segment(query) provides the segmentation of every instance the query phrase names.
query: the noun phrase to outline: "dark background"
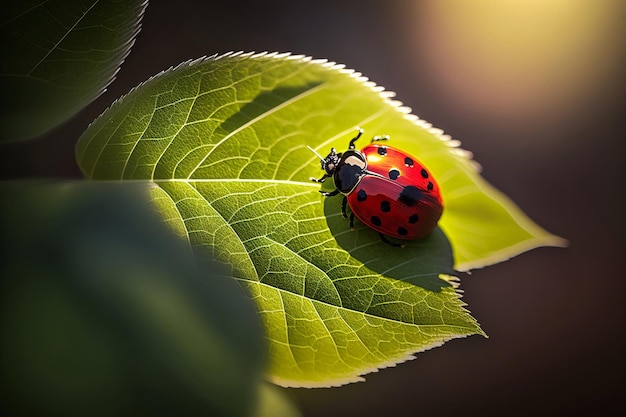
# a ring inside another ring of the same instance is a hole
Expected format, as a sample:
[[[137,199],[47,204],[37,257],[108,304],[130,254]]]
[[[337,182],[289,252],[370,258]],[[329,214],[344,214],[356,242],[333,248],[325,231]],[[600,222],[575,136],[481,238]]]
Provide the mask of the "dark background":
[[[73,145],[89,123],[117,98],[152,75],[188,59],[231,51],[288,51],[347,64],[393,92],[418,115],[461,141],[483,166],[483,177],[512,198],[538,224],[570,241],[569,249],[539,248],[501,264],[461,275],[465,301],[490,338],[473,337],[449,342],[445,346],[418,355],[415,360],[365,376],[367,382],[329,389],[285,389],[306,416],[447,415],[568,415],[574,412],[584,415],[623,411],[625,338],[624,329],[626,284],[621,259],[625,254],[624,195],[625,168],[624,121],[626,53],[625,6],[618,0],[587,1],[575,0],[495,2],[409,1],[215,2],[179,0],[175,2],[153,1],[147,8],[136,44],[107,92],[67,123],[35,141],[6,145],[0,156],[2,178],[35,177],[76,178],[81,176],[73,158]]]

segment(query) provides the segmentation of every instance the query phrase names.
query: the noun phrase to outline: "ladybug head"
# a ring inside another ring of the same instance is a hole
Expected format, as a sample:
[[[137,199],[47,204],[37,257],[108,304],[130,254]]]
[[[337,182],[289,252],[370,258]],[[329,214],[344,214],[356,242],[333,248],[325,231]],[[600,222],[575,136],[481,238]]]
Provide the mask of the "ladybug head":
[[[333,175],[341,158],[341,154],[337,154],[335,148],[331,148],[330,152],[326,158],[322,158],[315,150],[310,147],[307,147],[320,159],[321,167],[329,176]]]
[[[337,154],[335,148],[331,148],[331,150],[327,157],[321,160],[321,166],[324,171],[329,175],[333,175],[341,158],[341,154]]]

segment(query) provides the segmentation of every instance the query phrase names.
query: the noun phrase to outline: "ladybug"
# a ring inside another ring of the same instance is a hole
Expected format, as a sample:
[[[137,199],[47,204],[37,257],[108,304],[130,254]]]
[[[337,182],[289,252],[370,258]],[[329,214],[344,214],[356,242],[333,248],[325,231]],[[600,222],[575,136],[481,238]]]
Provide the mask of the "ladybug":
[[[434,230],[443,210],[443,204],[439,187],[428,169],[415,158],[400,150],[386,145],[389,136],[374,136],[370,144],[359,151],[355,147],[355,143],[363,133],[363,129],[359,129],[357,134],[349,143],[348,150],[338,154],[333,147],[327,157],[323,159],[313,148],[307,147],[321,160],[321,167],[325,172],[321,179],[311,178],[314,182],[322,183],[328,178],[332,177],[336,188],[331,192],[319,191],[326,197],[334,196],[340,193],[344,195],[341,210],[343,218],[347,218],[346,205],[350,208],[350,227],[354,228],[354,216],[369,227],[377,231],[382,241],[392,246],[404,246],[391,241],[387,237],[405,240],[412,240],[422,238]]]

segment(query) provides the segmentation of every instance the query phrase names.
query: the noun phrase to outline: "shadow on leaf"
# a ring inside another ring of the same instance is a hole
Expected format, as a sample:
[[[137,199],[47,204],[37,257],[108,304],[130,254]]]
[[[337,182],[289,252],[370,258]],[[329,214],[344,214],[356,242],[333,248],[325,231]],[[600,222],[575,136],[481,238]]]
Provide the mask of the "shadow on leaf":
[[[351,256],[360,261],[369,269],[389,278],[405,281],[430,291],[439,292],[445,287],[453,286],[450,282],[440,278],[440,274],[454,275],[452,250],[449,240],[438,226],[430,235],[415,241],[408,240],[404,241],[405,247],[393,247],[381,241],[377,232],[355,219],[354,230],[350,230],[349,221],[341,216],[341,196],[326,198],[324,202],[324,211],[328,225],[339,246],[349,252]]]
[[[306,84],[289,87],[280,87],[259,93],[253,100],[243,106],[235,113],[222,122],[219,129],[225,134],[231,134],[260,116],[276,108],[318,86],[322,82],[311,82]]]

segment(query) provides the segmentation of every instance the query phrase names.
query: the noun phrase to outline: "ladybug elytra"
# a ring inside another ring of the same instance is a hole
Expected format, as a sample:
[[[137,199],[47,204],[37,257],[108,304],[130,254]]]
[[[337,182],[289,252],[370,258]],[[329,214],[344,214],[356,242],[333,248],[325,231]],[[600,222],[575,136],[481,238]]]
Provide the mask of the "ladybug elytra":
[[[309,147],[320,159],[322,168],[325,172],[321,179],[311,178],[312,181],[321,183],[332,176],[336,189],[330,192],[319,191],[325,196],[330,197],[340,193],[344,195],[341,212],[344,218],[348,217],[346,207],[350,208],[350,227],[354,228],[354,216],[369,227],[377,231],[382,241],[393,246],[403,246],[387,239],[387,236],[399,239],[410,240],[422,238],[434,230],[443,210],[443,204],[439,187],[427,168],[415,158],[404,152],[382,143],[388,140],[389,136],[374,136],[369,145],[358,151],[354,144],[364,132],[360,128],[357,135],[349,142],[348,150],[338,154],[333,147],[327,157],[323,158]]]

